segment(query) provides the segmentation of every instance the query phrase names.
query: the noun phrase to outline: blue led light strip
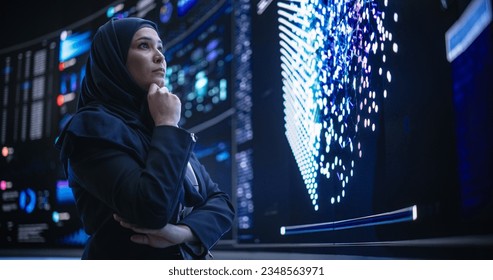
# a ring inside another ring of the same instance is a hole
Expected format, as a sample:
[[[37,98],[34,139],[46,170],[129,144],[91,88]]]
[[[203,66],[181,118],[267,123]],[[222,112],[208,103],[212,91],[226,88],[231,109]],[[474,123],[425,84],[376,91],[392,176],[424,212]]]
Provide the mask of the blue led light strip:
[[[474,40],[482,33],[491,22],[493,17],[490,0],[473,0],[468,6],[464,12],[454,25],[446,32],[445,36],[447,56],[447,60],[451,62],[471,45]]]
[[[287,226],[280,227],[280,235],[288,235],[309,233],[325,231],[331,231],[354,228],[359,227],[363,227],[387,224],[412,221],[417,220],[417,205],[412,206],[397,210],[368,216],[344,220],[323,223]]]

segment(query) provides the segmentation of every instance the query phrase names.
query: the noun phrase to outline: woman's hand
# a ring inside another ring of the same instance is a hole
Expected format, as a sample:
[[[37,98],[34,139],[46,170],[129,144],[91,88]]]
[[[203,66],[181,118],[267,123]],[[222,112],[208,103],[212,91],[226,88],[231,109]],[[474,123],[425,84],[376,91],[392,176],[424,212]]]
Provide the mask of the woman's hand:
[[[169,91],[167,87],[160,87],[156,84],[152,83],[149,88],[148,93],[148,104],[150,113],[153,119],[156,126],[163,125],[177,126],[181,116],[181,102],[179,97]]]
[[[157,248],[164,248],[180,244],[186,242],[191,242],[197,240],[188,226],[184,225],[178,225],[168,224],[160,229],[151,229],[141,228],[135,225],[126,222],[122,218],[115,214],[113,215],[114,219],[119,222],[122,227],[133,230],[135,232],[141,234],[136,234],[131,236],[131,241],[138,244],[146,245]]]

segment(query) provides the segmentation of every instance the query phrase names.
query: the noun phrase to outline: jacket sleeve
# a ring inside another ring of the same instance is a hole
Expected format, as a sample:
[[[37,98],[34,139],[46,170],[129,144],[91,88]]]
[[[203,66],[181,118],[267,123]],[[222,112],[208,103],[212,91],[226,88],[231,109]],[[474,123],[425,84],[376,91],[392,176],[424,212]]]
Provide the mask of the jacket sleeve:
[[[187,163],[194,145],[194,140],[188,132],[179,128],[168,126],[155,127],[151,142],[145,162],[143,163],[113,145],[99,142],[95,143],[88,140],[82,144],[77,145],[78,149],[70,156],[69,161],[68,175],[69,181],[75,181],[83,188],[115,212],[130,222],[138,224],[143,227],[152,228],[160,228],[170,222],[175,209],[177,208],[178,198]]]
[[[235,214],[234,208],[230,201],[229,196],[219,189],[218,185],[214,183],[205,169],[202,165],[198,164],[200,168],[197,173],[201,178],[204,183],[205,191],[207,196],[204,202],[200,205],[194,206],[193,211],[178,223],[187,225],[198,239],[200,244],[185,244],[192,253],[197,256],[208,252],[223,235],[231,229]]]

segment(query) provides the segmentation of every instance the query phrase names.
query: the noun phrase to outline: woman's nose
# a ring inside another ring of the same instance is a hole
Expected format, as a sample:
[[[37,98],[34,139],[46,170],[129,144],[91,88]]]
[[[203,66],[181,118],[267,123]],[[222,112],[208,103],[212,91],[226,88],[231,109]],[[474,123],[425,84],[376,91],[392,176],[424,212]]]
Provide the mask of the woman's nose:
[[[157,63],[162,63],[164,60],[164,56],[160,51],[156,51],[156,54],[154,58],[154,62]]]

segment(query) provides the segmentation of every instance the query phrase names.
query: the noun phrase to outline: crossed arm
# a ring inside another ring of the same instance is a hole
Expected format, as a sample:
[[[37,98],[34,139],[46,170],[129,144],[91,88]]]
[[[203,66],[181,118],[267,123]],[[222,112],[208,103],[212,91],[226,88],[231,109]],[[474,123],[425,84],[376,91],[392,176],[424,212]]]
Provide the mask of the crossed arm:
[[[95,147],[84,152],[80,159],[74,158],[71,163],[73,171],[72,177],[88,192],[111,209],[113,213],[117,213],[116,220],[124,227],[134,230],[136,234],[132,236],[132,241],[139,244],[160,248],[183,243],[200,243],[203,248],[210,249],[231,226],[234,216],[234,210],[227,195],[213,182],[205,169],[195,158],[191,152],[192,145],[187,132],[175,127],[164,126],[156,128],[145,164],[139,163],[123,151],[106,147]],[[201,192],[204,202],[199,205],[194,206],[194,210],[178,224],[173,224],[173,214],[177,208],[179,194],[182,184],[186,164],[189,160],[194,161],[195,170],[201,184]]]

